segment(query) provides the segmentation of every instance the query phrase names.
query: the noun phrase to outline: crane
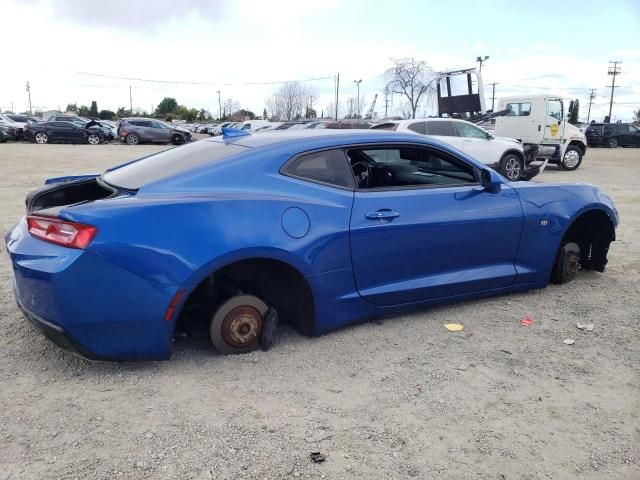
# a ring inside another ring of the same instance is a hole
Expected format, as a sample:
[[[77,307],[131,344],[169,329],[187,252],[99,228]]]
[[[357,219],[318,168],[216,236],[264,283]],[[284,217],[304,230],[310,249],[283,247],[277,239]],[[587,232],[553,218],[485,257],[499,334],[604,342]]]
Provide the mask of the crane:
[[[372,102],[371,106],[366,115],[364,118],[365,119],[372,119],[374,110],[376,103],[378,95],[377,93],[376,93]]]

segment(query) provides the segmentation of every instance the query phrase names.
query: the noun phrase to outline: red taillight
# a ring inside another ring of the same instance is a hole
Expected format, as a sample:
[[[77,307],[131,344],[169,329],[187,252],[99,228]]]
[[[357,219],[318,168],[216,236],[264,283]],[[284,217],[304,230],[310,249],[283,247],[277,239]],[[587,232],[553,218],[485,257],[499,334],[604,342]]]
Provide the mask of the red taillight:
[[[42,240],[70,248],[83,249],[89,245],[97,233],[98,229],[93,226],[67,221],[55,218],[33,215],[28,215],[27,220],[28,230],[31,235]]]
[[[166,321],[170,321],[173,316],[174,312],[177,305],[180,301],[185,292],[183,289],[177,291],[172,300],[165,314],[164,319]]]

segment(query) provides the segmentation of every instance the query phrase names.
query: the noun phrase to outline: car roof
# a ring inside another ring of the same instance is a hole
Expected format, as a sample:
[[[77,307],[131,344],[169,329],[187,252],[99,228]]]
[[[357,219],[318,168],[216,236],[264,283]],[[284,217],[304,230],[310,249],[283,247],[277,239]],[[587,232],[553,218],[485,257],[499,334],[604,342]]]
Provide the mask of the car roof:
[[[251,148],[290,144],[293,150],[307,150],[312,143],[314,148],[320,148],[357,143],[367,143],[380,141],[389,142],[416,142],[441,145],[440,141],[424,138],[424,140],[414,134],[409,134],[380,130],[365,129],[361,130],[337,129],[310,129],[288,130],[275,130],[267,135],[247,135],[229,138],[212,137],[200,141],[232,143]]]

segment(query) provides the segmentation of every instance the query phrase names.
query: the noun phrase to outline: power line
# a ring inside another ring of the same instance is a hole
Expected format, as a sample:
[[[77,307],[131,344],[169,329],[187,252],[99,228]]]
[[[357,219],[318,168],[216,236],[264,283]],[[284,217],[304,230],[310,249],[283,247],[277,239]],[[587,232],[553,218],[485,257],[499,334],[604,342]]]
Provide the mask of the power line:
[[[76,74],[95,77],[117,79],[121,80],[168,84],[193,85],[233,86],[248,85],[269,85],[293,82],[304,82],[322,80],[333,79],[335,76],[328,76],[311,78],[294,80],[275,81],[263,82],[239,82],[235,83],[213,82],[185,81],[164,80],[133,77],[120,76],[70,70],[70,72]]]

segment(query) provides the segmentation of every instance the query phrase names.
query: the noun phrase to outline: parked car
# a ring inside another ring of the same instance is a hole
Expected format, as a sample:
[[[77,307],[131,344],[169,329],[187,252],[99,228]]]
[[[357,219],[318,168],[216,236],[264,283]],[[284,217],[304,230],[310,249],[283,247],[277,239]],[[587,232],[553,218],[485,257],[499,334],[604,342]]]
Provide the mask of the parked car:
[[[57,121],[62,121],[75,123],[80,124],[85,124],[91,120],[83,117],[73,115],[59,114],[55,114],[49,117],[48,122]]]
[[[497,170],[510,181],[515,181],[532,178],[540,172],[540,168],[529,163],[522,144],[515,140],[496,136],[469,122],[463,120],[444,118],[425,118],[417,119],[391,121],[376,125],[371,128],[376,129],[390,130],[431,136],[449,144],[466,153],[488,166]]]
[[[11,135],[17,139],[21,139],[23,136],[25,127],[30,123],[26,116],[4,113],[6,114],[0,114],[0,125],[8,127],[8,131]]]
[[[267,120],[249,120],[243,122],[239,124],[237,128],[248,131],[252,132],[264,127],[270,126],[270,122]]]
[[[339,120],[337,121],[330,122],[324,125],[323,128],[332,129],[368,129],[372,127],[374,123],[364,120]]]
[[[612,124],[592,123],[587,128],[585,133],[589,147],[605,146],[612,148],[632,146],[640,146],[640,129],[629,123],[616,123]]]
[[[105,140],[110,141],[114,140],[117,136],[117,128],[114,123],[109,121],[103,120],[96,120],[96,122],[103,130],[105,136]]]
[[[91,121],[81,125],[79,122],[59,121],[47,121],[28,125],[24,131],[25,138],[39,144],[54,143],[88,143],[94,145],[102,143],[105,139],[105,134],[103,129],[97,122]]]
[[[27,196],[27,213],[6,236],[6,247],[12,260],[16,301],[28,319],[59,345],[98,360],[167,359],[170,355],[175,324],[200,318],[207,323],[212,344],[223,353],[243,353],[269,344],[277,318],[306,334],[320,334],[362,320],[411,308],[536,288],[572,280],[580,269],[603,272],[619,218],[612,200],[595,186],[582,184],[512,183],[469,155],[431,137],[369,130],[342,132],[328,129],[256,135],[234,133],[233,141],[211,138],[151,155],[107,170],[101,175],[56,178]]]
[[[192,138],[190,131],[179,126],[175,126],[153,119],[135,117],[122,119],[118,124],[118,137],[120,141],[125,142],[130,145],[136,145],[142,143],[170,143],[177,145],[190,142]]]
[[[4,125],[0,125],[0,143],[3,143],[9,140],[14,140],[15,136],[11,133],[11,131],[10,127]]]

